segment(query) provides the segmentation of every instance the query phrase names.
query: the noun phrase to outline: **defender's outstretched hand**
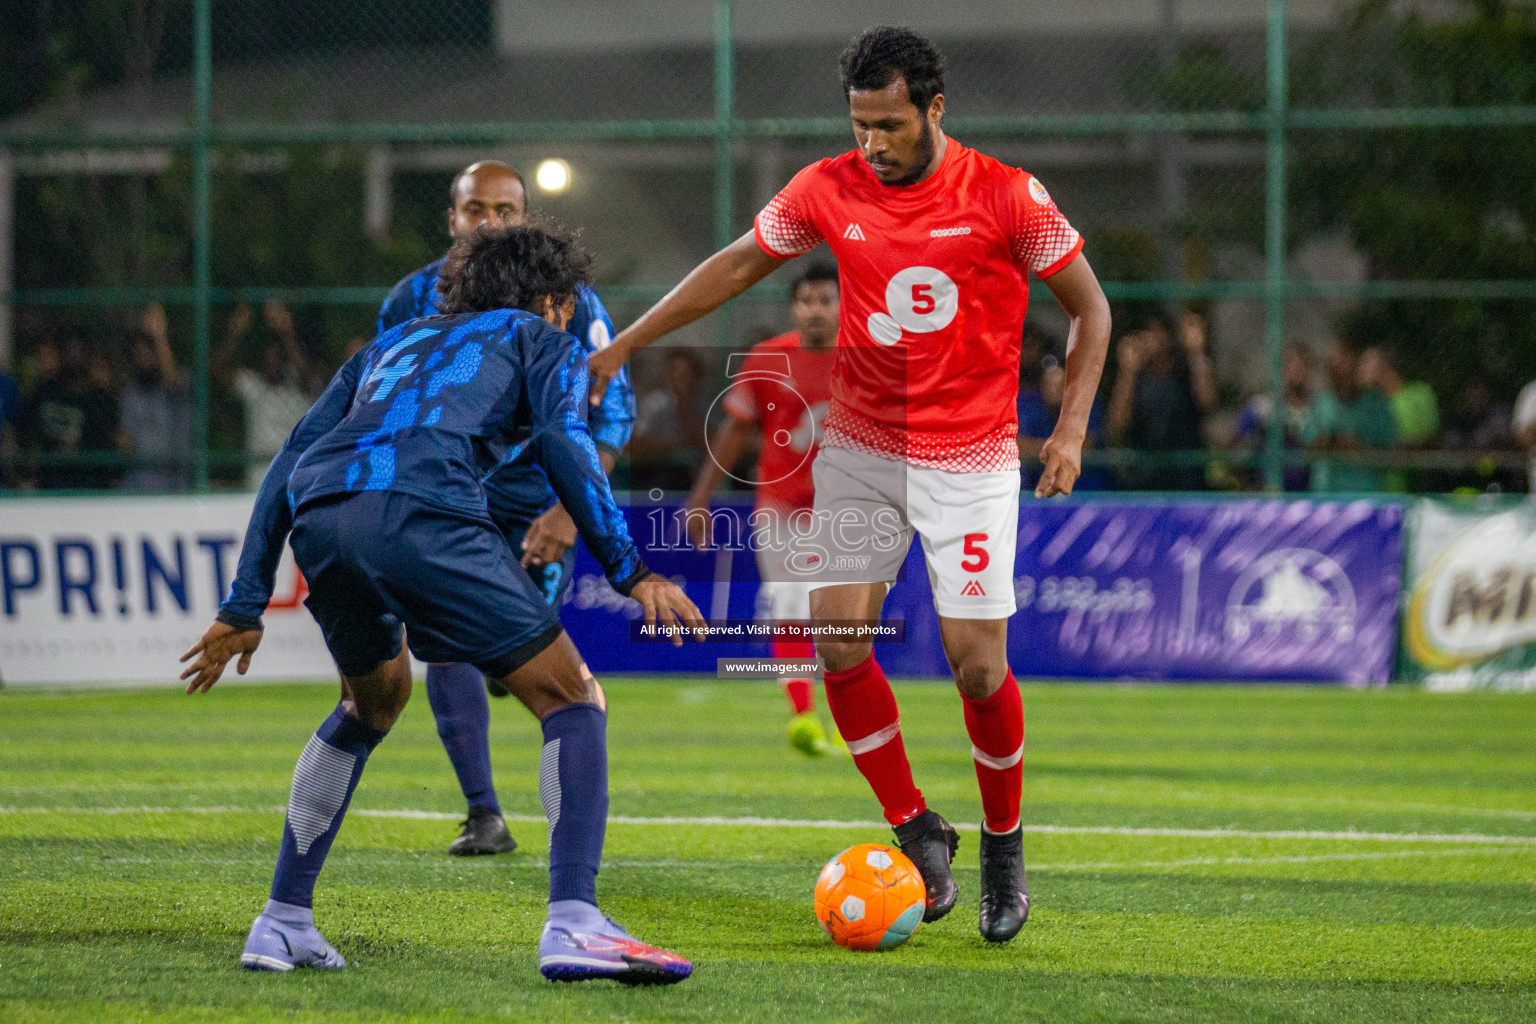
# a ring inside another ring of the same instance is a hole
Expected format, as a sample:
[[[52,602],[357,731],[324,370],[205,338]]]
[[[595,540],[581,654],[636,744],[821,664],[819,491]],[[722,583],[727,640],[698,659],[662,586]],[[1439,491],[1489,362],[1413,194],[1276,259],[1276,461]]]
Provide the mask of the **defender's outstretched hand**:
[[[1070,495],[1081,472],[1081,444],[1065,440],[1054,435],[1042,445],[1041,456],[1043,467],[1035,492],[1035,497],[1044,498],[1060,495]]]
[[[190,681],[185,692],[189,694],[196,692],[205,693],[218,681],[229,661],[238,654],[237,672],[243,676],[249,668],[252,655],[259,646],[263,634],[262,630],[242,630],[217,620],[208,629],[200,640],[179,659],[183,664],[197,655],[197,660],[180,675],[181,679]]]
[[[652,573],[633,587],[630,596],[642,604],[646,625],[656,625],[658,621],[664,625],[674,624],[688,627],[700,643],[704,640],[705,623],[698,609],[681,588],[656,573]],[[672,638],[674,646],[682,646],[682,636],[680,632]]]

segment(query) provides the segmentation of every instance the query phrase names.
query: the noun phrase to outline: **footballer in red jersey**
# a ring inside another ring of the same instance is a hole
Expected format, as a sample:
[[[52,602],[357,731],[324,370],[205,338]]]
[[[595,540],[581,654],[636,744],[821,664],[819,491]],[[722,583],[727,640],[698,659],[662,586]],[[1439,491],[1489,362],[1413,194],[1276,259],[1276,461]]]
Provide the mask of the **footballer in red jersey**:
[[[732,356],[729,385],[719,400],[727,417],[712,438],[692,492],[686,504],[684,522],[696,547],[707,547],[714,522],[709,514],[710,496],[727,475],[755,487],[755,503],[750,532],[763,583],[758,594],[758,616],[769,620],[808,622],[812,582],[786,565],[791,517],[812,510],[814,491],[812,472],[831,395],[838,330],[839,286],[837,269],[820,262],[800,273],[792,287],[790,312],[796,329],[761,342],[743,357]],[[836,750],[815,714],[812,678],[805,676],[782,679],[793,714],[786,733],[792,746],[814,757]],[[810,640],[780,634],[770,642],[776,659],[813,660],[816,654]],[[739,463],[756,440],[757,462],[747,477]]]
[[[839,341],[822,447],[813,466],[815,542],[798,565],[812,580],[812,622],[876,621],[914,534],[921,535],[945,652],[960,692],[982,801],[980,932],[990,942],[1011,940],[1029,915],[1020,818],[1023,703],[1006,658],[1006,622],[1016,609],[1012,585],[1020,485],[1015,408],[1021,331],[1031,273],[1043,280],[1070,318],[1063,400],[1058,423],[1043,447],[1036,498],[1070,492],[1080,473],[1082,445],[1109,342],[1110,310],[1075,232],[1040,181],[945,136],[942,58],[931,42],[905,28],[869,29],[844,51],[839,65],[858,149],[803,169],[757,217],[754,230],[707,260],[590,362],[595,396],[633,351],[715,309],[791,259],[825,242],[838,260],[841,284]],[[925,803],[906,758],[894,696],[868,641],[842,637],[817,639],[829,707],[853,757],[926,884],[928,921],[952,910],[957,893],[950,865],[958,840],[954,829]]]

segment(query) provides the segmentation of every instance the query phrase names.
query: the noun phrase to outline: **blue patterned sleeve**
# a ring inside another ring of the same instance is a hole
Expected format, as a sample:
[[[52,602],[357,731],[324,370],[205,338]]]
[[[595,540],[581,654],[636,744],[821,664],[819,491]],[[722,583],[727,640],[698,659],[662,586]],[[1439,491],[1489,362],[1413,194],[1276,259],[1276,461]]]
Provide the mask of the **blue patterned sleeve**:
[[[526,390],[534,423],[534,435],[530,440],[535,457],[589,549],[603,567],[608,580],[620,594],[628,595],[631,588],[649,573],[627,529],[625,518],[613,495],[584,415],[588,383],[587,350],[572,336],[541,321],[527,321],[518,329],[526,377]]]
[[[631,437],[636,416],[636,403],[628,369],[626,365],[611,379],[601,404],[591,410],[589,424],[593,439],[600,449],[608,449],[616,459],[621,454]],[[596,292],[586,285],[581,285],[578,292],[577,312],[570,325],[570,330],[583,344],[589,355],[608,347],[615,333],[613,323]]]
[[[413,297],[411,287],[411,278],[406,278],[396,284],[389,292],[380,309],[376,325],[376,334],[381,334],[393,327],[412,318]]]
[[[293,522],[287,482],[297,461],[312,444],[338,424],[349,411],[368,352],[366,347],[342,366],[316,404],[298,423],[285,445],[271,463],[259,490],[241,550],[236,576],[218,614],[218,620],[243,629],[261,629],[261,617],[271,598],[276,569]]]

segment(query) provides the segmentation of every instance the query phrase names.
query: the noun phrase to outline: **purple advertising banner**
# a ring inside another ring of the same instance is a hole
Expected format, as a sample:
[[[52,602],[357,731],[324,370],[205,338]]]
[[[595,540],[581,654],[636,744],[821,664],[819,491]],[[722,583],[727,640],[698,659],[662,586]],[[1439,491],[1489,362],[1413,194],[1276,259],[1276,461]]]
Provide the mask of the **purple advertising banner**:
[[[1014,578],[1019,610],[1008,626],[1009,659],[1017,675],[1040,678],[1335,681],[1361,685],[1388,681],[1394,664],[1404,516],[1401,505],[1360,501],[1256,500],[1094,500],[1075,502],[1023,501]],[[603,584],[597,568],[583,550],[562,617],[595,671],[713,671],[716,658],[764,655],[766,643],[689,645],[681,651],[661,645],[630,643],[622,600]],[[908,622],[905,642],[877,645],[881,662],[890,675],[948,676],[920,544],[913,543],[903,580],[892,589],[884,614]],[[645,551],[647,560],[659,571],[690,580],[689,593],[710,618],[751,617],[758,581],[750,552]],[[644,531],[641,510],[630,510],[637,537]]]
[[[1089,502],[1073,506],[1030,503],[1021,518],[1015,589],[1020,609],[1009,628],[1010,659],[1016,672],[1033,676],[1239,680],[1318,680],[1362,684],[1387,682],[1393,667],[1402,558],[1402,506],[1367,502],[1238,500],[1155,504]]]

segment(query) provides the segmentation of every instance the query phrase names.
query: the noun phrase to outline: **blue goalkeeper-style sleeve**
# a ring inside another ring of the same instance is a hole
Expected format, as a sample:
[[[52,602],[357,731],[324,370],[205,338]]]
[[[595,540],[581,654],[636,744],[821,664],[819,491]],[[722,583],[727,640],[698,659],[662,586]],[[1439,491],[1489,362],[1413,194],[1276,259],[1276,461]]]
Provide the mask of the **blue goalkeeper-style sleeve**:
[[[611,379],[600,405],[590,409],[589,428],[596,445],[607,449],[617,458],[631,438],[636,415],[636,401],[627,365]],[[575,313],[567,330],[582,342],[589,356],[608,347],[615,333],[613,323],[596,292],[585,284],[578,286]]]
[[[615,500],[587,422],[588,362],[587,349],[568,333],[531,321],[518,332],[526,345],[524,357],[526,393],[535,431],[521,450],[530,452],[576,525],[580,535],[616,590],[624,594],[649,572],[629,534],[623,513]],[[509,452],[507,462],[513,462],[519,453]]]
[[[376,334],[382,334],[394,327],[411,320],[438,313],[436,286],[443,260],[439,259],[402,279],[393,286],[381,307],[377,322]]]
[[[295,427],[286,444],[270,464],[258,493],[242,547],[236,575],[218,614],[219,621],[244,629],[261,628],[261,616],[270,600],[276,571],[294,517],[287,485],[294,466],[308,448],[340,422],[351,408],[367,353],[366,348],[349,359],[336,374],[321,397]]]
[[[494,521],[504,532],[524,528],[555,503],[556,498],[545,471],[528,450],[519,459],[501,468],[485,481],[488,507]],[[627,366],[611,380],[601,405],[588,408],[588,429],[599,451],[607,451],[616,460],[630,439],[635,418],[635,398]],[[612,322],[594,290],[583,284],[578,288],[576,310],[566,330],[580,341],[588,356],[610,345],[613,334]]]

